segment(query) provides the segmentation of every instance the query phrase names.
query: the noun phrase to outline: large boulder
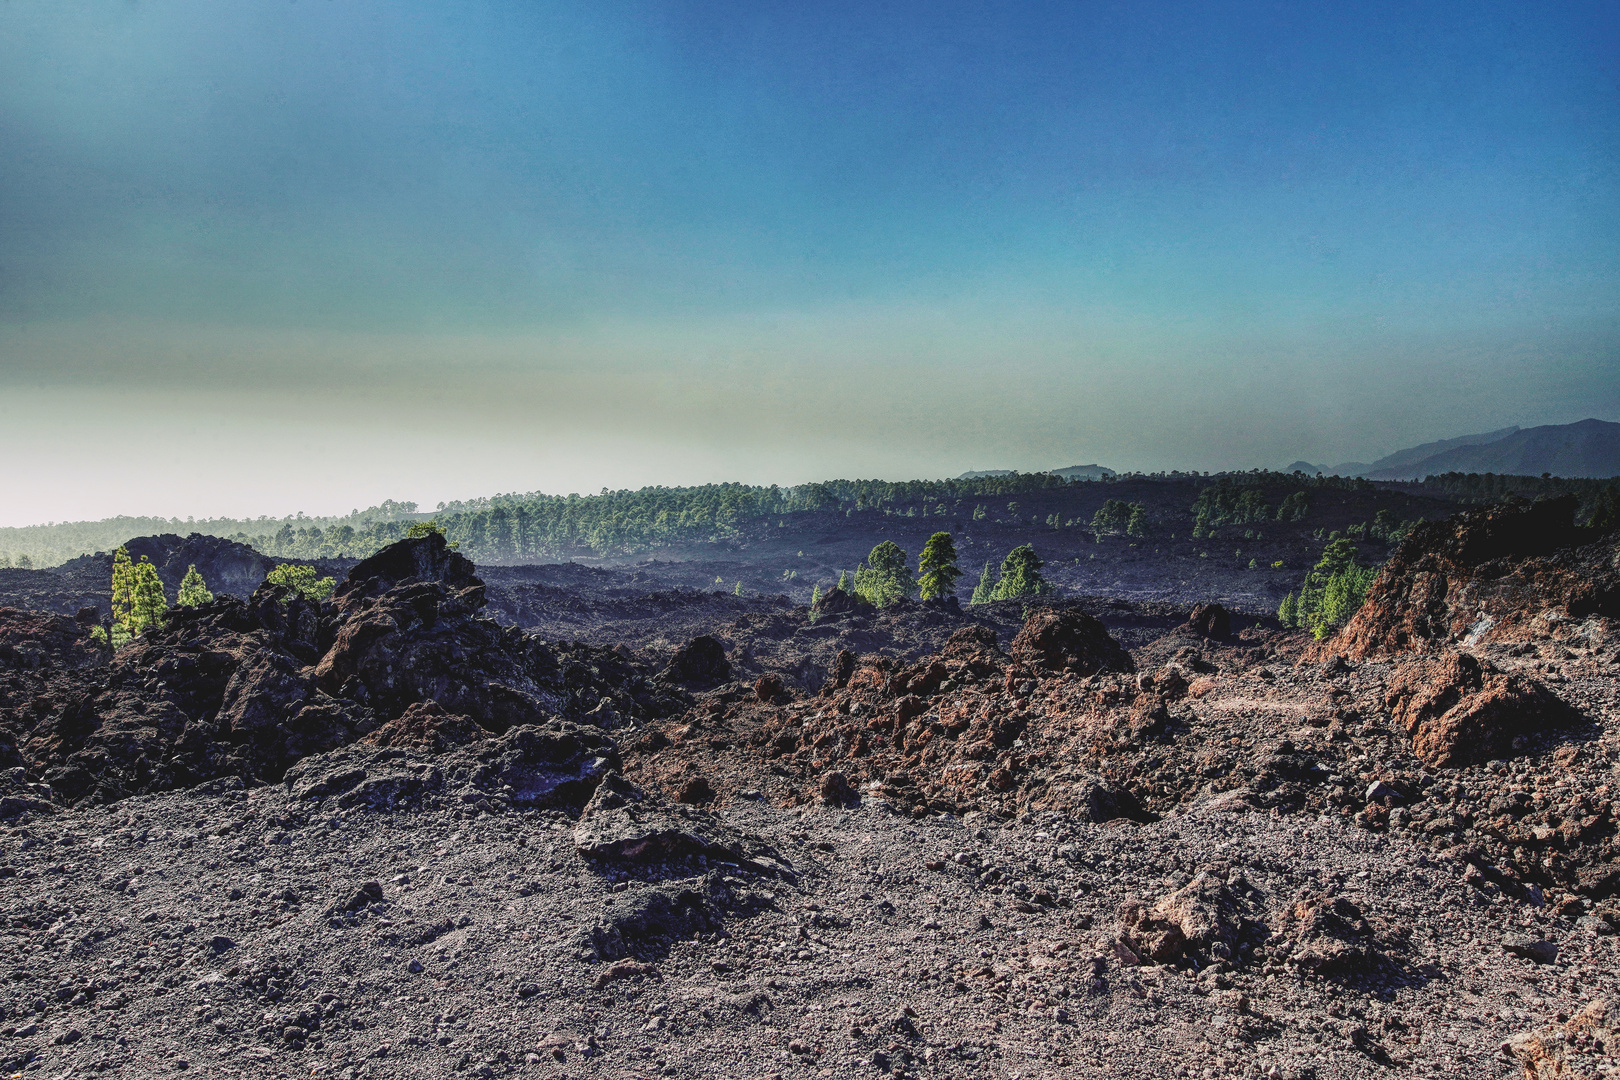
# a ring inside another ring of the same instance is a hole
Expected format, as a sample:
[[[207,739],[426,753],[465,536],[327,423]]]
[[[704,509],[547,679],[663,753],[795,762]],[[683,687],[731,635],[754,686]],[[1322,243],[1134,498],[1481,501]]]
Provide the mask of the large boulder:
[[[1393,720],[1411,735],[1414,754],[1432,767],[1456,767],[1512,755],[1523,747],[1514,741],[1569,721],[1569,710],[1538,681],[1525,675],[1504,673],[1471,654],[1453,651],[1440,656],[1415,659],[1402,664],[1389,684],[1385,701]]]
[[[582,812],[574,831],[575,848],[587,859],[625,865],[657,866],[697,859],[733,864],[758,872],[792,876],[792,867],[780,854],[762,840],[732,830],[711,812],[663,801],[616,774],[604,778]]]
[[[728,681],[731,676],[731,669],[722,644],[712,636],[702,635],[692,639],[679,648],[659,677],[663,680],[693,690],[707,690]]]
[[[1136,669],[1130,656],[1108,633],[1100,621],[1079,611],[1069,610],[1041,609],[1031,614],[1011,644],[1011,653],[1014,658],[1053,671],[1071,671],[1082,676],[1105,670],[1131,673]]]
[[[1230,613],[1220,603],[1204,603],[1194,606],[1185,627],[1194,633],[1205,638],[1223,639],[1229,636],[1231,631]]]

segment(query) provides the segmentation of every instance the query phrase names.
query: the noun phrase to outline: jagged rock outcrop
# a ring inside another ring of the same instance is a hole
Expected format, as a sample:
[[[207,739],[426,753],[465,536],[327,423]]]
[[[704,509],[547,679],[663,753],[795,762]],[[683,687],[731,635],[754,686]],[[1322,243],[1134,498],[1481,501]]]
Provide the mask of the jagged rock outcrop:
[[[244,597],[252,593],[280,561],[260,553],[246,545],[219,537],[193,533],[183,537],[172,533],[132,538],[124,544],[134,562],[145,558],[152,562],[171,599],[190,566],[194,564],[212,592]],[[100,583],[110,582],[112,554],[107,551],[70,560],[55,569],[58,575],[69,578],[87,576]]]
[[[1573,523],[1577,501],[1571,496],[1534,502],[1512,499],[1488,508],[1465,512],[1443,522],[1421,524],[1402,542],[1369,589],[1367,601],[1341,632],[1306,655],[1319,660],[1336,653],[1358,658],[1440,651],[1457,644],[1555,639],[1573,634],[1586,619],[1620,619],[1620,537],[1599,537]]]
[[[484,593],[469,564],[435,533],[395,544],[354,567],[329,604],[310,601],[289,588],[264,584],[245,601],[223,594],[204,606],[170,610],[164,621],[110,658],[89,644],[86,630],[59,616],[0,615],[0,663],[34,667],[50,656],[50,677],[8,681],[0,721],[0,752],[46,781],[62,802],[103,801],[230,776],[253,782],[278,781],[291,765],[381,730],[380,745],[442,748],[561,717],[614,728],[666,711],[681,701],[674,691],[656,688],[646,671],[618,652],[579,646],[551,645],[480,615]],[[8,696],[14,682],[26,695]]]
[[[792,868],[770,845],[728,827],[712,813],[658,799],[616,773],[603,779],[584,808],[573,833],[576,850],[589,859],[617,864],[667,864],[691,861],[728,863],[760,872],[792,876]]]

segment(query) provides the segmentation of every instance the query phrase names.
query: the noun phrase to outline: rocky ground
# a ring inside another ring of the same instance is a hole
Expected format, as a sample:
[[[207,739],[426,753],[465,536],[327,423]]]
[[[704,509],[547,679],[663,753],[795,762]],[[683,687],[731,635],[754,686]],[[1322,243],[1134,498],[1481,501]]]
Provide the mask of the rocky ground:
[[[185,613],[109,657],[65,616],[0,608],[0,724],[10,758],[0,780],[0,1062],[16,1075],[469,1076],[1364,1076],[1620,1076],[1620,863],[1613,796],[1620,774],[1620,547],[1567,525],[1570,508],[1540,503],[1475,512],[1413,534],[1341,637],[1320,643],[1225,609],[1090,598],[985,611],[920,604],[878,613],[836,593],[817,606],[605,583],[576,568],[578,598],[547,569],[487,585],[435,538],[406,542],[354,567],[331,602],[310,605],[270,588]],[[553,590],[486,603],[489,593],[521,585]]]

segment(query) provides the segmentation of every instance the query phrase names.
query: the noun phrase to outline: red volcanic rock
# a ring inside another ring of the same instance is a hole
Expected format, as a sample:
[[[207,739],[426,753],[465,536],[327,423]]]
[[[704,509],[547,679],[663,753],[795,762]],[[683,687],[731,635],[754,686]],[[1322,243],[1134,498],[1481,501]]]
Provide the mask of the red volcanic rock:
[[[1462,513],[1444,522],[1420,524],[1402,543],[1370,587],[1366,603],[1338,635],[1313,647],[1306,658],[1319,660],[1336,653],[1360,659],[1408,653],[1442,651],[1456,644],[1559,638],[1588,616],[1620,617],[1620,537],[1598,537],[1572,523],[1577,501],[1572,496],[1530,503],[1514,499],[1489,508]]]
[[[1203,637],[1221,639],[1229,637],[1231,629],[1230,613],[1220,603],[1197,604],[1193,609],[1186,624],[1189,629]]]
[[[1130,672],[1136,670],[1129,654],[1109,635],[1100,621],[1079,611],[1044,609],[1030,615],[1010,646],[1013,658],[1050,670],[1069,670],[1085,676],[1103,670]]]
[[[490,737],[494,734],[468,717],[448,712],[436,702],[430,700],[411,705],[398,717],[386,723],[362,739],[363,743],[386,747],[397,747],[442,752],[452,747],[465,745]]]
[[[1402,666],[1388,688],[1386,703],[1394,720],[1411,735],[1414,754],[1433,767],[1455,767],[1507,756],[1515,751],[1514,739],[1557,725],[1567,719],[1567,711],[1540,682],[1521,675],[1503,673],[1468,654],[1455,652],[1438,657],[1414,660]]]

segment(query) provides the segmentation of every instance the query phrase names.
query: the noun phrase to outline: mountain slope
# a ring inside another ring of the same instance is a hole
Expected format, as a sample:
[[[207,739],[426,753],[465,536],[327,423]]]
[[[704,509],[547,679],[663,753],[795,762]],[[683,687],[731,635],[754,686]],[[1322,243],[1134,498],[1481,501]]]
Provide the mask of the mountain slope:
[[[1521,429],[1515,425],[1494,431],[1469,435],[1423,444],[1393,453],[1362,467],[1365,472],[1369,474],[1405,469],[1431,458],[1456,449],[1479,446],[1494,443],[1518,433]]]
[[[1366,475],[1373,479],[1408,479],[1450,472],[1531,475],[1546,473],[1566,477],[1606,477],[1620,475],[1620,423],[1588,419],[1575,423],[1516,430],[1502,438],[1473,444],[1455,445],[1440,452],[1387,465],[1391,459],[1404,457],[1408,451],[1376,462]]]

